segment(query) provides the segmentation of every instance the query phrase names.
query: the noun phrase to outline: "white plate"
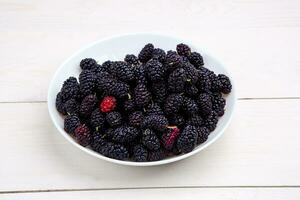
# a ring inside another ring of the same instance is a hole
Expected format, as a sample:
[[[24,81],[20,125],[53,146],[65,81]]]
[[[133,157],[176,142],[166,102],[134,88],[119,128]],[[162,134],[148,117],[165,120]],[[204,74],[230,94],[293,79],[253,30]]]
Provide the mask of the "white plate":
[[[95,59],[101,63],[107,60],[123,60],[126,54],[137,54],[146,43],[153,43],[155,47],[161,48],[165,50],[175,50],[178,43],[185,43],[189,45],[193,51],[200,52],[204,59],[205,66],[217,73],[223,73],[230,77],[231,81],[233,82],[232,78],[221,62],[215,58],[200,46],[195,46],[194,43],[187,40],[165,35],[148,33],[137,33],[135,34],[130,34],[114,36],[97,41],[80,50],[67,59],[57,70],[50,84],[48,94],[48,109],[52,120],[55,126],[62,135],[71,143],[78,148],[87,153],[100,159],[119,164],[137,166],[148,166],[159,165],[174,162],[191,156],[199,152],[217,140],[223,134],[231,119],[236,102],[235,87],[233,86],[232,91],[226,98],[226,110],[224,116],[221,117],[216,128],[209,136],[208,140],[204,143],[196,147],[192,152],[164,159],[159,161],[149,162],[142,162],[122,161],[109,158],[97,153],[90,149],[81,146],[71,137],[64,131],[63,124],[63,118],[56,109],[55,104],[56,95],[59,92],[63,82],[70,76],[74,76],[78,78],[80,71],[79,63],[83,58],[90,57]]]

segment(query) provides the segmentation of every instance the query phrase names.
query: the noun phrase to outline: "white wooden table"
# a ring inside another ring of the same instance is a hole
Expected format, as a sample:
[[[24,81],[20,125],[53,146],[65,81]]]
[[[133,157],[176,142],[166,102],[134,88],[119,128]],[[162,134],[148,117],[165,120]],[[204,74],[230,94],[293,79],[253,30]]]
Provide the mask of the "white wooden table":
[[[215,0],[182,0],[148,1],[128,0],[124,1],[84,0],[68,1],[54,0],[50,1],[28,0],[0,0],[0,136],[0,199],[120,199],[211,199],[300,200],[300,55],[300,0],[233,0],[229,1]],[[140,168],[120,166],[99,160],[85,154],[72,146],[58,134],[51,122],[47,110],[46,93],[51,77],[61,62],[79,48],[95,40],[115,33],[156,31],[175,34],[198,42],[207,48],[224,62],[234,76],[239,98],[234,119],[223,137],[204,151],[188,159],[166,166]]]

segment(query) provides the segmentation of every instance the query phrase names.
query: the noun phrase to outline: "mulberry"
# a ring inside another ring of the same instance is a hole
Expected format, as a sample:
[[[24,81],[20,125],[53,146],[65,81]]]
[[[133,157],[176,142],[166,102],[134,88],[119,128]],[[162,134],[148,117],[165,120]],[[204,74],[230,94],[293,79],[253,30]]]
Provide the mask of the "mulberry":
[[[111,127],[113,127],[121,125],[122,121],[122,117],[120,113],[116,111],[112,111],[114,112],[109,112],[106,116],[106,120]]]
[[[90,58],[86,58],[82,60],[81,59],[80,66],[82,70],[90,70],[95,67],[96,64],[97,66],[97,63],[94,59]]]
[[[164,63],[165,59],[166,59],[166,55],[165,51],[159,48],[155,48],[153,51],[153,58],[158,60],[159,62]]]
[[[135,66],[139,64],[138,58],[134,55],[132,54],[127,54],[124,59],[124,61],[131,65]]]
[[[98,129],[103,127],[104,125],[105,120],[104,116],[97,107],[92,113],[91,115],[90,122],[90,123],[92,127],[97,129],[98,127]]]
[[[155,59],[152,59],[148,61],[145,67],[146,73],[148,78],[153,82],[158,82],[163,80],[164,79],[165,71],[164,67],[159,61]]]
[[[131,142],[138,136],[139,132],[136,128],[128,126],[123,126],[116,128],[112,133],[112,140],[116,142],[123,143],[127,143]]]
[[[134,90],[134,97],[136,105],[141,108],[147,106],[151,100],[151,94],[148,90],[147,87],[143,84],[141,83],[137,85]]]
[[[168,121],[167,118],[161,115],[150,115],[145,117],[143,122],[142,124],[142,128],[147,128],[152,129],[157,131],[162,132],[166,130],[168,125]]]
[[[180,93],[184,91],[185,84],[187,80],[187,77],[184,69],[182,68],[177,68],[169,75],[168,82],[168,88],[170,92],[175,93]]]
[[[75,130],[80,124],[80,120],[77,115],[73,114],[71,115],[69,115],[65,118],[64,123],[64,129],[67,133],[72,134],[73,134]]]
[[[203,57],[201,56],[202,55],[196,52],[192,52],[188,57],[189,60],[191,64],[192,64],[197,68],[198,68],[204,65]]]
[[[187,56],[191,54],[191,50],[189,46],[185,44],[181,43],[177,45],[176,49],[178,54],[182,56]]]
[[[160,142],[157,136],[154,131],[150,130],[151,129],[146,129],[143,133],[142,140],[141,140],[143,145],[149,149],[150,150],[154,151],[159,149],[160,147]]]
[[[225,94],[227,94],[231,92],[232,86],[230,80],[227,76],[223,74],[219,74],[218,77],[217,77],[220,82],[221,86],[220,92],[221,92]]]
[[[140,127],[141,123],[143,122],[144,116],[142,112],[140,111],[136,111],[132,113],[131,113],[128,118],[129,125],[132,126],[136,127]]]
[[[198,133],[197,144],[200,144],[205,142],[208,138],[209,134],[209,130],[205,127],[202,127],[198,128]]]
[[[80,106],[80,112],[81,116],[85,117],[85,118],[89,117],[92,112],[94,109],[97,102],[97,99],[95,95],[89,95],[85,97],[82,102]]]
[[[139,60],[143,63],[145,63],[152,58],[154,48],[153,44],[149,43],[150,44],[146,44],[140,52],[138,56]]]
[[[76,78],[74,77],[70,77],[65,81],[64,82],[61,91],[61,97],[63,102],[64,102],[72,98],[77,98],[79,94],[79,85]]]
[[[94,90],[96,82],[96,75],[92,72],[89,70],[85,70],[81,72],[79,76],[80,90],[81,94],[84,96],[91,94],[95,91]]]
[[[158,83],[153,83],[152,86],[152,93],[154,101],[160,104],[163,104],[164,103],[167,96],[167,92],[166,83],[162,82],[156,82]]]
[[[64,105],[65,112],[69,114],[78,114],[80,105],[79,104],[75,99],[69,99],[71,100],[66,101]]]
[[[195,147],[197,142],[198,134],[197,128],[193,126],[187,125],[182,132],[179,137],[177,141],[177,146],[178,150],[184,153],[187,153],[192,151]]]
[[[141,145],[136,145],[135,147],[134,145],[133,152],[133,160],[137,162],[146,162],[147,160],[148,154],[148,150]]]
[[[177,139],[180,134],[180,130],[176,127],[175,128],[169,129],[162,135],[162,142],[164,146],[165,149],[170,150],[174,147],[173,146],[175,143]]]
[[[212,110],[212,103],[210,95],[205,93],[201,93],[198,97],[197,102],[199,106],[201,116],[207,116],[211,114]]]
[[[84,124],[80,125],[75,129],[75,137],[79,144],[83,146],[84,146],[84,147],[89,145],[91,140],[91,136],[89,128]]]
[[[178,113],[182,106],[184,102],[183,100],[184,100],[182,96],[178,94],[172,94],[168,96],[165,103],[164,110],[166,114],[171,115],[169,114],[174,114]]]

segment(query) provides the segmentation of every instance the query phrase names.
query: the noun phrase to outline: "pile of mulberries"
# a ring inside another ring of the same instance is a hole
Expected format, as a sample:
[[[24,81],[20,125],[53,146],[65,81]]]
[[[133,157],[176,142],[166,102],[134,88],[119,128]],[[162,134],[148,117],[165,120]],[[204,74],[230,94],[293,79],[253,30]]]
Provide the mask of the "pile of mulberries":
[[[209,134],[217,128],[218,118],[224,115],[226,102],[225,96],[231,92],[232,86],[229,78],[223,74],[216,74],[205,66],[203,58],[200,53],[193,51],[188,45],[181,43],[176,46],[176,50],[165,51],[149,43],[145,45],[137,55],[131,54],[126,55],[122,61],[106,61],[101,64],[92,58],[85,58],[80,62],[78,67],[82,70],[78,78],[70,77],[64,82],[56,97],[56,110],[64,116],[64,130],[73,137],[80,145],[93,150],[107,157],[120,160],[127,160],[138,162],[157,161],[167,157],[191,152],[196,146],[202,144],[209,138]]]

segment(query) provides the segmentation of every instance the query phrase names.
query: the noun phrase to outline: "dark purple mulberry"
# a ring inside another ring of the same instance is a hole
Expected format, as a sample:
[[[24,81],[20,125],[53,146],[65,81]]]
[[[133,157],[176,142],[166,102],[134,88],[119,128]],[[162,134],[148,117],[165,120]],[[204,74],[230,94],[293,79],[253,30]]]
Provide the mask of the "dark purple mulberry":
[[[121,125],[122,121],[122,117],[120,113],[116,111],[112,111],[112,112],[107,113],[106,118],[106,120],[111,127],[113,127]]]
[[[165,59],[166,59],[166,55],[165,51],[159,48],[155,48],[153,51],[153,58],[158,60],[159,62],[164,63]]]
[[[90,123],[92,127],[97,129],[97,128],[99,129],[103,127],[104,125],[105,119],[104,115],[100,112],[99,108],[96,108],[92,113],[90,119]]]
[[[140,111],[136,111],[132,113],[131,113],[128,118],[128,122],[130,126],[139,127],[140,127],[141,123],[143,122],[144,116],[142,112]]]
[[[202,127],[198,128],[198,133],[197,144],[200,144],[205,142],[208,138],[209,134],[209,130],[205,127]]]
[[[85,97],[82,102],[80,106],[80,115],[86,118],[90,116],[90,115],[94,109],[96,105],[97,101],[97,99],[95,95],[89,95]]]
[[[142,141],[141,139],[143,145],[149,149],[149,150],[154,151],[158,150],[160,147],[160,142],[157,136],[154,131],[150,130],[151,129],[146,129],[143,133],[142,137]]]
[[[191,54],[191,50],[189,46],[185,44],[181,43],[177,45],[176,49],[178,54],[182,56],[187,56]]]
[[[81,125],[79,125],[75,130],[75,134],[74,132],[75,137],[79,144],[85,147],[86,146],[90,144],[91,140],[91,136],[89,128],[84,124]]]
[[[116,142],[123,143],[129,143],[131,142],[138,136],[139,132],[136,128],[128,126],[122,126],[115,129],[112,134],[112,140]]]
[[[210,95],[206,93],[202,93],[198,96],[197,100],[197,104],[198,102],[199,109],[201,116],[205,116],[203,117],[210,115],[212,111],[212,103]]]
[[[197,68],[198,68],[204,65],[203,57],[201,56],[202,55],[196,52],[192,52],[188,57],[189,60],[191,64],[192,64]]]
[[[168,125],[168,121],[166,117],[162,115],[149,115],[144,118],[144,120],[142,124],[142,128],[147,128],[152,129],[157,131],[162,132],[166,130]]]
[[[197,141],[198,136],[198,132],[197,128],[193,126],[187,125],[182,132],[179,137],[177,141],[177,147],[180,152],[186,153],[190,152],[195,148]]]
[[[143,84],[141,83],[137,85],[134,90],[134,97],[136,105],[141,108],[146,106],[150,103],[151,99],[151,94],[148,90],[146,86]]]
[[[84,96],[91,94],[95,91],[94,90],[96,82],[96,75],[92,72],[89,70],[85,70],[81,72],[79,76],[80,90],[81,95]]]
[[[94,59],[90,58],[86,58],[82,60],[81,59],[80,66],[82,70],[90,70],[95,67],[96,64],[97,66],[97,63]]]
[[[184,69],[182,68],[177,68],[169,75],[168,82],[168,88],[170,92],[175,93],[180,93],[184,91],[185,84],[187,80],[187,77]]]
[[[139,60],[143,63],[145,63],[152,58],[154,48],[153,44],[149,43],[150,44],[146,44],[140,52],[138,56]]]
[[[223,74],[219,74],[217,77],[220,82],[221,86],[220,88],[220,92],[225,93],[223,94],[227,94],[231,92],[232,87],[229,77],[227,77],[227,76]]]
[[[182,106],[184,102],[184,100],[182,96],[178,94],[172,94],[168,96],[165,103],[164,108],[165,113],[169,115],[171,114],[175,114],[178,113]]]
[[[133,65],[134,66],[139,65],[139,63],[138,59],[135,55],[131,54],[127,54],[124,59],[124,61],[128,63],[129,65]]]
[[[80,120],[77,115],[73,114],[66,116],[65,120],[64,121],[64,129],[67,133],[72,134],[74,134],[75,129],[80,125]]]
[[[136,145],[135,147],[134,145],[133,152],[133,160],[137,162],[146,162],[147,160],[148,154],[148,150],[141,145]]]
[[[153,82],[158,82],[163,80],[164,78],[165,73],[165,69],[163,65],[157,60],[156,59],[152,59],[148,61],[145,67],[146,73],[148,78]]]

